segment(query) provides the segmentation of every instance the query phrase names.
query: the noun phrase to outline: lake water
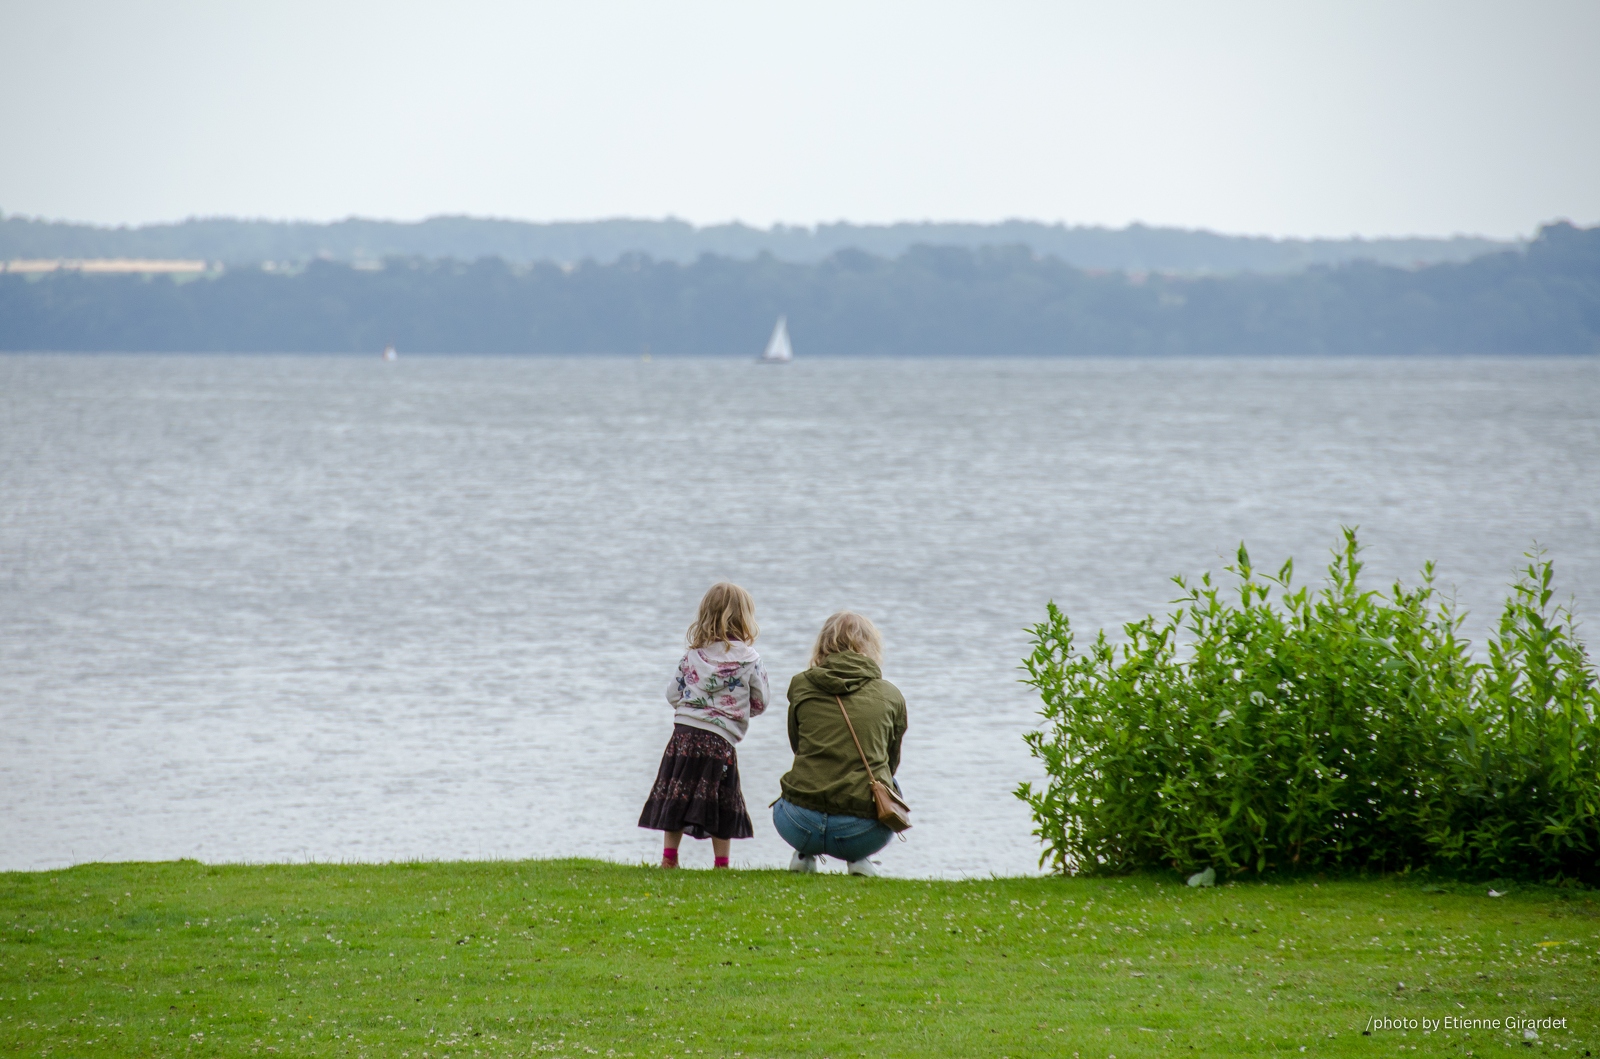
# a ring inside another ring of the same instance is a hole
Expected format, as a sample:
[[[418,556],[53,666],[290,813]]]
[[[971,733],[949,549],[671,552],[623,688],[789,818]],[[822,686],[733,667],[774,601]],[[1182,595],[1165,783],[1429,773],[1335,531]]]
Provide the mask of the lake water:
[[[1244,538],[1261,566],[1293,554],[1302,578],[1315,577],[1342,524],[1361,524],[1375,584],[1434,560],[1481,632],[1523,552],[1537,540],[1555,557],[1559,588],[1593,616],[1600,606],[1600,360],[801,360],[783,368],[717,360],[620,359],[0,356],[0,869],[34,869],[85,861],[195,857],[209,862],[583,856],[653,861],[659,837],[634,826],[672,722],[662,694],[698,597],[713,580],[736,579],[755,594],[775,689],[802,667],[819,621],[847,605],[874,617],[887,637],[886,675],[904,690],[912,719],[901,773],[917,826],[881,856],[884,872],[912,876],[1035,871],[1038,849],[1014,786],[1037,772],[1022,742],[1036,708],[1015,667],[1047,600],[1058,600],[1082,630],[1120,623],[1167,604],[1172,574],[1219,570]],[[738,748],[757,838],[735,845],[735,863],[777,865],[788,859],[765,810],[789,761],[781,701]],[[686,843],[686,865],[709,865],[708,843]]]

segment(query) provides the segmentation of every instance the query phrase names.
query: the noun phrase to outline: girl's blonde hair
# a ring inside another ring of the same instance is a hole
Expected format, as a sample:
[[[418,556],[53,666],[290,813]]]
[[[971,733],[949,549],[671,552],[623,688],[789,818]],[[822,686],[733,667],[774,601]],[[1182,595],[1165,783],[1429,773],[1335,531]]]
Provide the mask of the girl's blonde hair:
[[[851,611],[839,611],[825,620],[816,640],[810,664],[817,667],[830,655],[847,650],[864,656],[877,663],[882,664],[883,652],[882,638],[878,630],[867,617]]]
[[[690,649],[703,647],[714,642],[742,641],[753,644],[759,633],[752,596],[740,586],[729,582],[719,582],[711,587],[702,598],[696,618],[686,633]]]

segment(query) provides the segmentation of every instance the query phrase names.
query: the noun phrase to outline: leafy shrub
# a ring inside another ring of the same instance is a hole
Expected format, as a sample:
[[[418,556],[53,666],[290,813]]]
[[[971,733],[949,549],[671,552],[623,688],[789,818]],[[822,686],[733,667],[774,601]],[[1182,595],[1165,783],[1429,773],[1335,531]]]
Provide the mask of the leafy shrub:
[[[1243,545],[1230,571],[1238,583],[1229,596],[1207,575],[1194,585],[1175,579],[1183,593],[1174,612],[1125,625],[1123,642],[1113,644],[1102,629],[1085,652],[1077,649],[1068,619],[1052,602],[1024,666],[1043,699],[1044,728],[1026,737],[1049,777],[1041,789],[1024,783],[1016,793],[1030,804],[1047,859],[1061,872],[1109,873],[1162,865],[1188,870],[1211,865],[1236,873],[1315,869],[1401,871],[1429,868],[1458,874],[1600,881],[1600,689],[1568,609],[1551,606],[1552,565],[1535,554],[1512,592],[1482,663],[1474,659],[1453,606],[1436,595],[1430,563],[1418,589],[1395,583],[1387,593],[1361,589],[1358,538],[1348,529],[1319,591],[1291,587],[1292,561],[1273,575],[1256,572]]]

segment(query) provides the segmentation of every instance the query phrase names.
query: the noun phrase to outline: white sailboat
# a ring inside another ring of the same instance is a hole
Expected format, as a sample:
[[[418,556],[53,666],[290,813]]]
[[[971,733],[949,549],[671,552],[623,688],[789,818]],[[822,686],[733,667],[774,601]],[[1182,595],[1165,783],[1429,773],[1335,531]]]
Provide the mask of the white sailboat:
[[[786,317],[780,315],[764,352],[760,360],[766,363],[787,363],[792,359],[793,353],[786,326]]]

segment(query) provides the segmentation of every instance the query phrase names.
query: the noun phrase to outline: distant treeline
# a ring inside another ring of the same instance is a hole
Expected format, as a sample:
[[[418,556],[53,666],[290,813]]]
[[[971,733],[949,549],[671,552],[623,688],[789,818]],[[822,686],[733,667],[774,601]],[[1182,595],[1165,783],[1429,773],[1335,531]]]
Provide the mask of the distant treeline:
[[[294,274],[245,268],[193,280],[62,273],[0,276],[0,347],[7,350],[373,352],[392,341],[405,352],[756,354],[778,314],[787,314],[798,355],[900,355],[1600,353],[1600,229],[1547,226],[1526,249],[1414,270],[1358,263],[1291,274],[1191,277],[1089,272],[1020,248],[914,248],[894,259],[845,250],[815,264],[705,256],[689,265],[634,256],[606,264],[512,266],[497,258],[468,263],[392,260],[379,270],[319,261]]]
[[[201,218],[172,224],[112,228],[0,216],[0,258],[156,258],[216,260],[234,266],[312,261],[375,262],[394,256],[470,260],[496,256],[513,263],[593,261],[604,265],[631,254],[688,264],[707,254],[746,260],[768,254],[784,262],[817,263],[844,249],[893,258],[916,246],[1021,246],[1076,267],[1194,273],[1284,272],[1360,259],[1403,266],[1465,260],[1517,246],[1474,237],[1319,240],[1275,239],[1136,225],[1117,229],[1012,221],[997,224],[907,223],[885,225],[823,224],[814,228],[777,226],[767,230],[736,224],[696,227],[678,220],[615,220],[543,223],[464,217],[437,217],[415,223],[353,219],[328,224]]]

